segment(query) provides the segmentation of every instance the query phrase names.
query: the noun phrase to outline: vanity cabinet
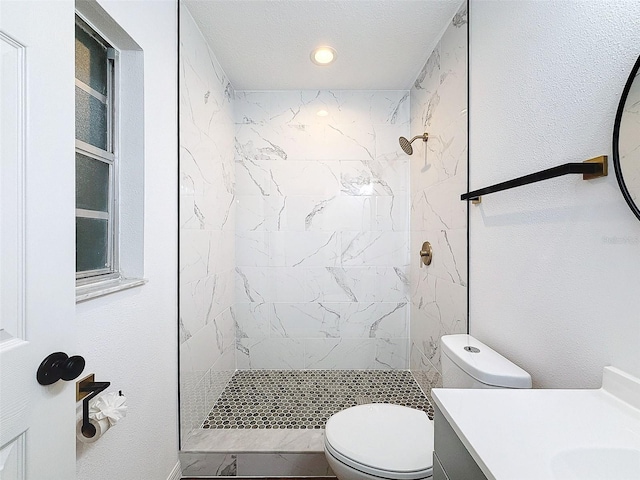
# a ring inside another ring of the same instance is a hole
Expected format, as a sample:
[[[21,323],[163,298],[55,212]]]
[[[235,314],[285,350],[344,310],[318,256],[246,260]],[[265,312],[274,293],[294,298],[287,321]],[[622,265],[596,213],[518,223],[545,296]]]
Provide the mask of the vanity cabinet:
[[[437,406],[434,406],[435,410],[434,421],[434,428],[435,432],[434,441],[433,480],[488,480],[459,438],[447,420],[442,414]]]

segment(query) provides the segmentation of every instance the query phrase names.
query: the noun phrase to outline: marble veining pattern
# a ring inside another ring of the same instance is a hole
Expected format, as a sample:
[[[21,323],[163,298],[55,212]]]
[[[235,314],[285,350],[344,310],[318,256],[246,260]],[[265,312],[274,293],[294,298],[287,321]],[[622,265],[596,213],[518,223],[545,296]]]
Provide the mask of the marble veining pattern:
[[[274,478],[293,477],[335,477],[328,464],[322,448],[321,440],[318,447],[312,451],[299,452],[280,452],[276,449],[270,452],[249,452],[243,451],[232,454],[211,452],[212,447],[208,443],[204,451],[190,452],[179,452],[183,475],[209,478],[214,477],[270,477]],[[270,430],[264,432],[271,434],[266,438],[260,438],[256,430],[246,432],[241,430],[240,433],[250,433],[243,438],[245,445],[253,445],[258,438],[262,445],[273,443],[271,438],[276,431]],[[209,440],[218,439],[215,445],[225,445],[224,439],[220,440],[219,435],[213,435]],[[302,431],[307,438],[314,431]],[[206,433],[218,433],[210,430]]]
[[[179,324],[183,434],[196,427],[231,379],[234,369],[364,369],[389,370],[410,368],[422,387],[438,383],[440,334],[463,331],[466,324],[466,205],[455,198],[466,188],[466,80],[466,5],[458,12],[409,91],[327,91],[235,92],[188,12],[181,5],[180,122],[180,315]],[[408,253],[417,251],[426,236],[438,252],[430,269],[417,270]],[[431,134],[427,150],[418,145],[412,158],[400,151],[397,137],[420,134],[426,129]],[[237,459],[219,459],[218,469],[230,469]],[[330,112],[325,118],[315,115],[320,108]]]
[[[183,475],[188,476],[233,476],[279,477],[334,476],[326,460],[324,453],[324,431],[319,429],[198,429],[191,433],[183,444],[183,448],[179,454]]]
[[[409,91],[292,91],[288,92],[237,92],[235,149],[237,225],[236,240],[236,307],[238,368],[408,368],[409,275],[409,158],[400,151],[398,137],[409,133]],[[321,108],[330,113],[325,118],[315,115]]]
[[[466,1],[458,11],[422,69],[411,90],[411,136],[419,135],[426,131],[430,134],[427,144],[416,142],[411,167],[410,208],[411,228],[410,251],[418,253],[424,241],[430,241],[434,251],[433,263],[428,267],[420,268],[417,262],[410,264],[410,329],[411,333],[410,368],[416,379],[426,393],[441,383],[440,340],[441,335],[467,332],[467,202],[460,201],[460,194],[467,190],[467,7]]]
[[[179,330],[180,351],[181,431],[183,437],[192,429],[199,427],[202,417],[211,407],[230,379],[236,367],[235,354],[235,323],[232,309],[235,299],[235,231],[236,209],[234,146],[233,89],[186,8],[181,4],[180,68],[180,197],[179,220],[180,234],[179,297],[180,307]]]

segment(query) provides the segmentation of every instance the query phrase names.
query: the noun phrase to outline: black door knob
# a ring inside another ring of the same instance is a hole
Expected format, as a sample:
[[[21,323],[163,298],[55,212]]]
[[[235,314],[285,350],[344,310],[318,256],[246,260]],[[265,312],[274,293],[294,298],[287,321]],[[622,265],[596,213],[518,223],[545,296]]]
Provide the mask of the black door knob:
[[[70,357],[66,354],[62,352],[55,352],[46,357],[40,365],[37,371],[37,380],[40,385],[50,385],[61,379],[67,381],[76,379],[82,372],[85,366],[85,361],[83,357],[79,356],[74,356]]]

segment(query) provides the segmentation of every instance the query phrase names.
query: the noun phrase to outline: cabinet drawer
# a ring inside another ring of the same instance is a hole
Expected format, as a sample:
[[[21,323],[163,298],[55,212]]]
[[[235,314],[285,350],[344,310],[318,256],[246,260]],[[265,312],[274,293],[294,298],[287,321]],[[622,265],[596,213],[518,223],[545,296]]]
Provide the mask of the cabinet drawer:
[[[443,469],[441,464],[436,454],[434,452],[433,459],[433,480],[449,480],[448,476],[446,474]]]
[[[434,428],[435,432],[434,445],[435,457],[437,457],[446,476],[441,478],[452,480],[488,480],[452,428],[452,427],[436,406],[434,418]],[[436,466],[434,461],[434,470],[435,472]]]

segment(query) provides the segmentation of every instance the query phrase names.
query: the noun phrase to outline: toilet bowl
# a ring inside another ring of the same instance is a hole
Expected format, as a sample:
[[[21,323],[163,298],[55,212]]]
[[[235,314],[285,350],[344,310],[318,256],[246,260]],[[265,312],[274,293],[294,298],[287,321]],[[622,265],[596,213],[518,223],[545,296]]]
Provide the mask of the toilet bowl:
[[[417,480],[432,477],[433,431],[433,423],[424,411],[391,404],[375,403],[351,407],[335,414],[327,422],[325,432],[325,452],[329,465],[340,480],[378,480],[382,478],[398,480]]]
[[[434,432],[433,423],[423,411],[392,404],[374,403],[351,407],[335,414],[328,419],[325,429],[325,455],[331,468],[339,480],[414,480],[432,478]],[[442,354],[443,385],[448,388],[531,388],[531,378],[529,374],[493,350],[469,335],[462,334],[441,337]]]

